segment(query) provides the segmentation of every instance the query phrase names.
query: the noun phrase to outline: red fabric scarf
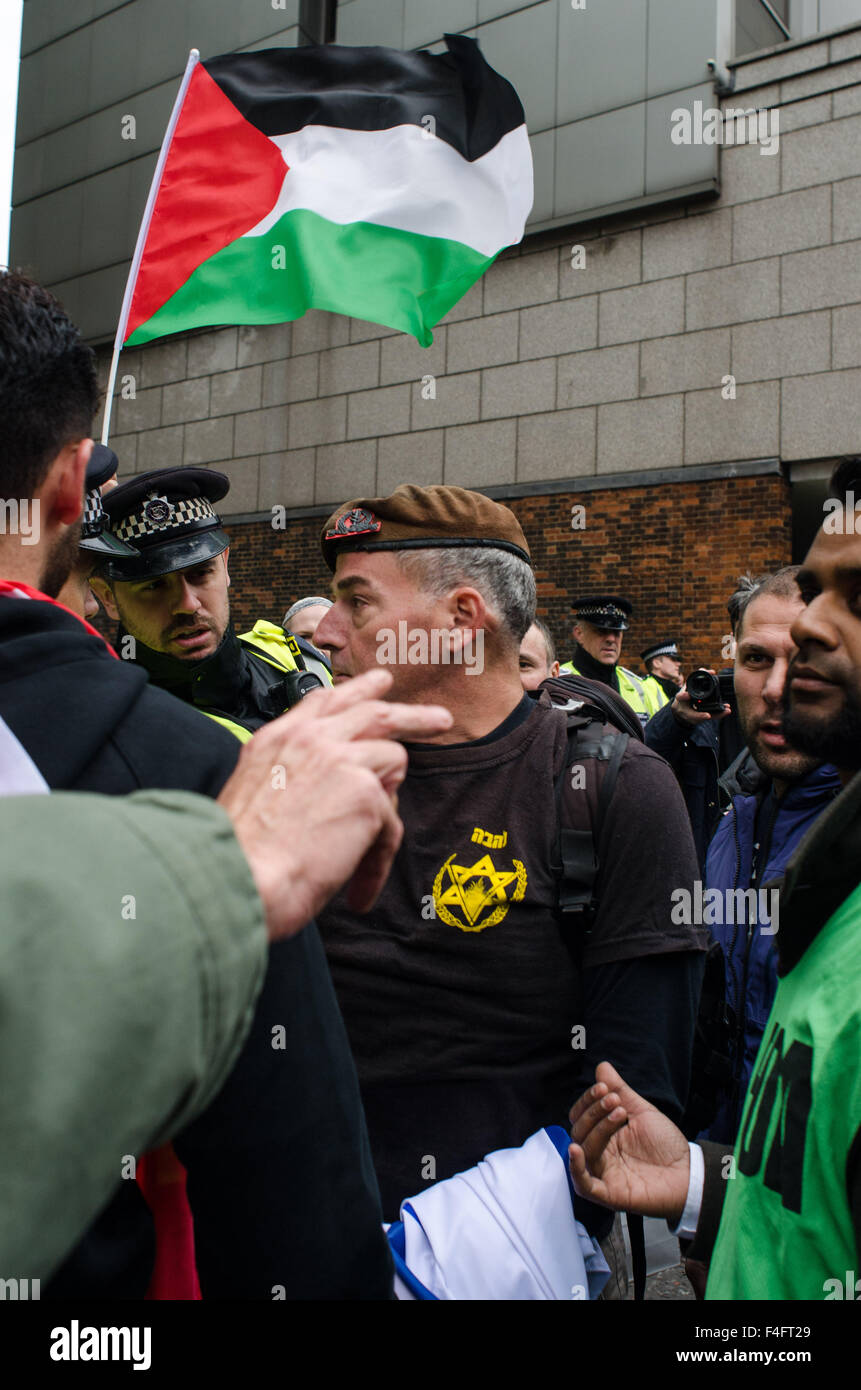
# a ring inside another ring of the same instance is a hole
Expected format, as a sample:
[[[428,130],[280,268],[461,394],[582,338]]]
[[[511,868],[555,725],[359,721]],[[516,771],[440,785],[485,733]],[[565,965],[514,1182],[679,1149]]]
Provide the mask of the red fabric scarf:
[[[4,594],[15,597],[24,597],[50,603],[74,617],[83,625],[87,632],[103,641],[108,650],[115,659],[119,659],[118,655],[113,648],[95,628],[85,619],[63,604],[34,588],[18,581],[0,580],[0,595]]]

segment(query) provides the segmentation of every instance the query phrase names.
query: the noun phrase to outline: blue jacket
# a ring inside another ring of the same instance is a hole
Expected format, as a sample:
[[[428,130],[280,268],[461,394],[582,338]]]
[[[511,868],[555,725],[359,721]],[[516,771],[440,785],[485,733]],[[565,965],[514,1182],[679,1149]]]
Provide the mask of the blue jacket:
[[[734,717],[718,722],[708,721],[692,726],[682,726],[673,716],[672,705],[668,703],[655,714],[646,725],[644,735],[646,745],[659,754],[670,764],[680,783],[687,807],[701,870],[704,869],[708,846],[722,808],[727,806],[727,798],[721,801],[719,779],[724,772],[729,772],[743,743]]]
[[[842,789],[838,774],[832,765],[824,763],[787,789],[781,801],[776,798],[771,783],[762,776],[755,792],[742,790],[732,781],[734,769],[730,768],[721,785],[733,793],[731,806],[719,822],[707,854],[705,878],[706,887],[725,890],[751,887],[755,839],[759,842],[755,886],[759,888],[783,876],[789,860],[807,830]],[[719,1142],[732,1142],[737,1134],[743,1100],[777,987],[777,961],[775,935],[759,931],[757,921],[750,922],[747,903],[743,921],[710,926],[711,934],[723,947],[726,969],[726,999],[734,1020],[732,1050],[734,1083],[721,1097],[717,1115],[703,1136]],[[770,895],[760,901],[771,904]]]

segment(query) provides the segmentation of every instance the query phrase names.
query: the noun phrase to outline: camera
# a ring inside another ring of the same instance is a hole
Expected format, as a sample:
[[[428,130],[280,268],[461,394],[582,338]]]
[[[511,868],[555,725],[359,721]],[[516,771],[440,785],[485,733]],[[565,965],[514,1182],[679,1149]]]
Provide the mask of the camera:
[[[705,669],[701,668],[688,675],[686,688],[694,710],[711,714],[724,713],[724,705],[728,703],[732,706],[733,700],[733,680],[732,673],[723,673],[719,676],[715,676]]]

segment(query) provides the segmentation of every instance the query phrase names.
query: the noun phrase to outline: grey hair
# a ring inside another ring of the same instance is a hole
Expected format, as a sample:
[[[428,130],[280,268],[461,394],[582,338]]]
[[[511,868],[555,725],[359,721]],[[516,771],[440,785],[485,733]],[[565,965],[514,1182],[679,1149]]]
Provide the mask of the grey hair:
[[[301,599],[297,601],[287,610],[282,621],[282,627],[287,628],[291,619],[299,612],[307,607],[322,605],[327,609],[332,606],[332,600],[319,596],[309,596]]]
[[[763,574],[755,578],[748,573],[739,577],[738,585],[727,604],[727,611],[730,617],[733,636],[738,639],[745,614],[751,602],[762,595],[771,594],[778,597],[799,597],[797,578],[801,565],[785,566],[774,573]]]
[[[547,666],[549,670],[557,659],[557,654],[554,639],[547,625],[537,617],[533,621],[533,625],[537,628],[543,639],[545,645],[547,656]]]
[[[469,584],[477,589],[501,623],[502,632],[509,642],[518,646],[534,620],[536,603],[536,585],[533,571],[528,563],[510,552],[498,548],[466,546],[401,550],[395,552],[400,568],[427,592],[441,598],[460,585]]]

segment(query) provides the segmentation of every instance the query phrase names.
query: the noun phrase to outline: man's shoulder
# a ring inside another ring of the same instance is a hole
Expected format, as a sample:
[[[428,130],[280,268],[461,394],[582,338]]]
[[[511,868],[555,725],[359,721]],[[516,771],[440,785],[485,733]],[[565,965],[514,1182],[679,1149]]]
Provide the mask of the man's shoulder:
[[[206,750],[238,747],[238,740],[199,709],[148,681],[139,691],[135,705],[128,712],[128,722],[136,724],[157,724],[163,733],[163,743],[169,742],[173,745],[189,740],[190,747]]]
[[[235,766],[241,747],[239,740],[226,729],[197,709],[156,686],[146,684],[140,690],[135,702],[114,730],[113,741],[129,763],[141,787],[191,791],[216,796]]]

